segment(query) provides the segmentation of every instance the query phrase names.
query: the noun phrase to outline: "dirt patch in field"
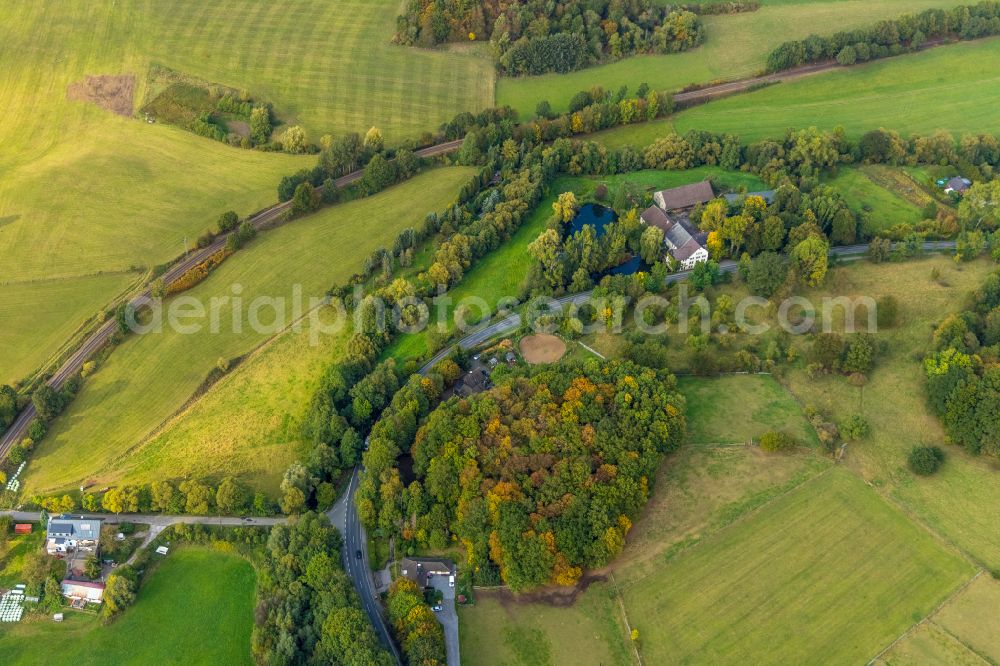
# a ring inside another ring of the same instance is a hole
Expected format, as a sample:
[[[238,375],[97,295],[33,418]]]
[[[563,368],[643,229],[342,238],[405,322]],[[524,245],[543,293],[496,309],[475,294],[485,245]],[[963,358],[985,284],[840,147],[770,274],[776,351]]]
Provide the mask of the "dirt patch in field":
[[[131,75],[89,75],[84,79],[71,84],[67,90],[67,98],[71,100],[88,102],[113,113],[126,117],[131,117],[133,112],[133,100],[135,88],[135,77]]]
[[[250,131],[248,123],[240,120],[228,120],[226,123],[229,131],[242,137],[249,138],[250,134]]]
[[[504,608],[508,608],[524,604],[544,604],[557,607],[568,607],[573,605],[581,594],[587,590],[593,582],[605,582],[608,577],[602,574],[590,574],[583,576],[574,587],[548,587],[530,592],[518,594],[512,592],[506,588],[499,588],[483,590],[477,589],[475,593],[476,597],[496,599]]]
[[[566,352],[566,344],[556,336],[548,334],[536,334],[523,337],[519,344],[522,355],[528,363],[535,364],[551,363],[559,360]]]

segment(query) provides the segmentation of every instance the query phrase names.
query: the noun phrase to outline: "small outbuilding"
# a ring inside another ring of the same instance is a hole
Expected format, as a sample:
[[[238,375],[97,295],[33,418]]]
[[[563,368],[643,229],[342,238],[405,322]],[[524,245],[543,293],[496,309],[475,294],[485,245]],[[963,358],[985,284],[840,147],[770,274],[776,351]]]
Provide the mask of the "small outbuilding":
[[[710,182],[706,180],[701,182],[663,190],[654,193],[653,198],[656,205],[665,211],[676,210],[683,210],[694,206],[700,203],[705,203],[715,198],[714,192]]]
[[[15,535],[27,535],[32,533],[33,529],[33,525],[29,523],[21,523],[15,525],[14,530]]]
[[[956,176],[948,180],[945,185],[944,192],[949,194],[953,192],[958,194],[962,194],[970,188],[973,183],[968,179]]]

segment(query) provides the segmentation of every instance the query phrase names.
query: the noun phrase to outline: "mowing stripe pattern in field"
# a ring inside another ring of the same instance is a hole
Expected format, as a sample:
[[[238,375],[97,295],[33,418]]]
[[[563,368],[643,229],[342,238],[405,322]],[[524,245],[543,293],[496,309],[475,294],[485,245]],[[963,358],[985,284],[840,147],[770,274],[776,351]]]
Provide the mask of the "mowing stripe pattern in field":
[[[293,446],[271,446],[270,440],[236,438],[235,450],[204,446],[201,438],[187,440],[192,446],[170,452],[178,467],[145,468],[143,439],[185,404],[220,359],[232,359],[249,352],[271,336],[253,331],[247,322],[251,301],[258,296],[285,298],[284,312],[291,317],[294,286],[299,285],[306,307],[311,296],[320,296],[334,284],[342,283],[361,268],[363,258],[379,247],[391,247],[393,238],[404,228],[419,226],[427,211],[445,208],[476,170],[456,167],[432,170],[372,197],[332,207],[270,231],[221,266],[209,278],[184,295],[200,300],[207,312],[212,298],[230,297],[219,310],[220,332],[212,334],[206,321],[198,333],[185,335],[165,325],[162,333],[130,336],[86,383],[68,410],[54,422],[50,433],[34,451],[23,480],[27,492],[43,492],[86,484],[130,480],[129,469],[139,468],[143,482],[165,477],[243,475],[258,484],[276,488],[278,475],[296,455]],[[231,321],[236,284],[241,288],[243,324],[239,332],[224,323]],[[272,310],[264,308],[260,321],[270,323]]]
[[[643,655],[649,663],[683,663],[694,659],[715,663],[806,663],[821,655],[828,663],[859,663],[871,658],[973,575],[973,568],[881,500],[878,495],[844,469],[836,468],[766,506],[758,513],[691,548],[650,575],[626,583],[623,592],[628,613],[643,638]]]
[[[149,53],[153,59],[173,68],[250,91],[273,102],[279,114],[305,126],[315,140],[324,132],[364,131],[371,125],[379,126],[390,143],[431,130],[461,111],[475,112],[492,105],[493,85],[492,63],[474,53],[419,50],[390,44],[400,3],[396,0],[344,0],[330,1],[294,0],[275,3],[241,0],[207,3],[190,0],[151,3]]]

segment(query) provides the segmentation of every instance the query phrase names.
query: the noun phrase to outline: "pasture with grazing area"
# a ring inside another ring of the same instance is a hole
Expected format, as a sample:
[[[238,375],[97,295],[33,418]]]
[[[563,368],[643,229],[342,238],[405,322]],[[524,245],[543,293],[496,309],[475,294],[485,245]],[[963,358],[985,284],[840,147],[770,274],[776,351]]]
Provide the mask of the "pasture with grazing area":
[[[712,379],[689,377],[680,378],[679,387],[687,401],[688,437],[692,444],[727,444],[748,443],[751,439],[756,440],[767,431],[785,431],[803,445],[818,445],[816,433],[805,417],[799,404],[773,377],[762,375],[720,377]]]
[[[271,446],[272,439],[253,436],[232,438],[204,448],[205,440],[199,436],[184,438],[191,446],[169,452],[177,468],[145,466],[145,438],[186,403],[220,359],[233,359],[247,353],[275,334],[255,332],[247,322],[249,303],[257,296],[285,298],[285,314],[292,316],[293,289],[298,284],[307,307],[309,297],[321,297],[333,284],[343,283],[361,268],[363,258],[380,246],[389,246],[403,228],[418,226],[428,210],[440,210],[451,202],[462,185],[476,172],[471,167],[433,169],[374,196],[328,208],[265,233],[218,268],[210,278],[184,294],[201,302],[207,311],[212,298],[232,296],[238,284],[243,301],[243,324],[239,333],[226,323],[232,319],[233,301],[221,304],[219,333],[211,334],[206,321],[202,330],[186,336],[165,326],[163,332],[130,336],[88,380],[68,411],[54,421],[49,435],[35,449],[23,479],[26,492],[44,492],[119,481],[146,481],[184,476],[246,475],[256,485],[274,489],[282,469],[296,456],[292,446]],[[266,325],[272,321],[272,309],[265,308],[259,318]],[[283,391],[285,387],[270,384],[261,391]],[[239,446],[227,449],[226,441],[239,442]]]
[[[65,660],[80,665],[179,663],[251,664],[250,638],[253,621],[255,574],[251,565],[241,557],[212,550],[197,548],[172,549],[141,587],[135,603],[110,625],[104,626],[92,615],[66,611],[64,622],[55,624],[47,614],[6,627],[0,634],[0,651],[6,664],[41,665]]]
[[[763,510],[710,537],[641,578],[620,577],[628,616],[643,638],[642,653],[649,663],[731,660],[735,654],[750,663],[800,663],[820,653],[830,662],[855,663],[870,659],[916,621],[927,614],[974,573],[973,567],[945,548],[845,470],[835,468],[768,504]]]
[[[672,119],[679,132],[695,129],[734,133],[746,141],[782,135],[787,128],[815,126],[824,129],[843,127],[848,135],[855,138],[872,128],[884,127],[897,130],[905,136],[942,129],[955,133],[986,131],[997,126],[998,117],[992,94],[1000,78],[1000,38],[951,45],[820,74],[701,105],[682,112]]]
[[[880,20],[933,8],[944,8],[965,3],[961,0],[872,0],[790,0],[779,2],[766,2],[756,11],[730,15],[710,15],[702,17],[705,27],[705,41],[701,46],[682,53],[663,55],[643,55],[566,74],[553,74],[531,77],[497,79],[497,104],[514,106],[524,118],[533,117],[537,103],[547,99],[555,110],[564,111],[575,93],[597,86],[614,91],[624,85],[634,92],[645,81],[655,90],[678,91],[686,86],[753,76],[763,70],[767,56],[776,46],[787,40],[802,39],[811,34],[828,35],[839,31],[871,26]]]
[[[807,292],[806,297],[816,300],[826,295],[847,296],[895,296],[899,302],[900,325],[878,332],[886,347],[864,387],[853,387],[845,378],[829,375],[810,379],[804,370],[796,369],[787,376],[787,386],[803,403],[815,406],[839,423],[859,412],[871,424],[871,434],[861,442],[850,444],[844,462],[891,500],[900,504],[908,513],[943,536],[987,568],[1000,569],[1000,536],[992,508],[1000,504],[1000,485],[996,481],[998,462],[988,456],[973,457],[956,447],[944,446],[947,461],[933,477],[915,477],[906,467],[905,456],[913,445],[944,445],[944,430],[926,406],[922,359],[931,342],[933,327],[949,313],[962,310],[964,295],[980,286],[993,268],[986,260],[958,265],[948,256],[936,256],[917,261],[874,265],[864,260],[832,271],[824,289]],[[932,274],[935,269],[941,274],[938,280]]]

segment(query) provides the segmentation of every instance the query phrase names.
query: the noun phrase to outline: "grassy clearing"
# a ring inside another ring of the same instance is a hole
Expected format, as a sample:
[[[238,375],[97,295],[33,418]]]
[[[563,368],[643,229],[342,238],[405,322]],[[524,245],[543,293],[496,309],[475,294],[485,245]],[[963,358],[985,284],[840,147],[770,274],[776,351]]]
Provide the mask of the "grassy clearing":
[[[33,532],[29,535],[10,535],[5,546],[0,549],[0,588],[10,588],[17,584],[26,582],[20,577],[26,555],[42,547],[45,537],[45,527],[35,524]]]
[[[872,433],[866,440],[848,447],[846,462],[851,468],[922,521],[990,568],[1000,567],[1000,537],[991,508],[1000,504],[1000,485],[996,481],[998,462],[986,457],[974,458],[955,448],[946,448],[948,458],[938,475],[917,479],[905,466],[905,454],[915,444],[941,444],[945,438],[940,423],[926,410],[921,359],[928,346],[934,323],[962,306],[962,295],[980,286],[992,267],[984,261],[958,266],[950,258],[940,256],[906,263],[875,265],[863,261],[833,271],[825,288],[806,295],[815,302],[826,295],[879,297],[893,294],[900,303],[901,325],[878,333],[887,346],[864,388],[852,387],[844,378],[831,376],[809,379],[801,369],[789,373],[786,381],[790,389],[803,403],[815,406],[840,422],[860,411],[871,424]],[[935,268],[941,272],[941,282],[932,281],[931,272]]]
[[[865,169],[843,168],[828,183],[837,189],[843,196],[847,204],[857,213],[867,213],[866,233],[873,233],[886,229],[900,223],[915,224],[923,219],[922,210],[915,205],[892,190],[883,187],[870,177]]]
[[[983,573],[957,597],[944,606],[933,618],[933,622],[939,625],[980,654],[996,662],[1000,660],[1000,618],[996,611],[1000,606],[1000,582]]]
[[[633,91],[644,81],[655,89],[675,91],[692,84],[752,76],[763,69],[768,53],[785,40],[806,38],[809,34],[826,34],[871,25],[879,20],[926,9],[962,4],[960,0],[912,0],[904,3],[897,0],[792,0],[785,2],[768,2],[758,11],[735,15],[705,16],[706,40],[702,46],[684,53],[654,56],[637,56],[614,63],[567,74],[553,74],[534,77],[497,79],[497,103],[513,106],[525,117],[532,117],[538,101],[549,100],[555,110],[565,110],[575,92],[597,86],[614,91],[626,84]]]
[[[641,580],[630,581],[622,591],[631,621],[639,628],[644,658],[651,663],[685,662],[696,658],[713,662],[800,663],[820,653],[831,662],[845,663],[868,659],[929,611],[972,574],[972,567],[907,520],[852,475],[838,467],[769,504],[767,509],[709,538]]]
[[[739,134],[745,142],[781,135],[786,128],[815,126],[827,129],[842,126],[849,136],[856,137],[866,131],[880,126],[895,129],[906,135],[912,132],[926,133],[940,128],[953,132],[978,132],[997,125],[998,116],[990,92],[996,88],[1000,69],[1000,39],[987,40],[953,45],[822,74],[709,103],[680,113],[672,121],[681,133],[691,128]]]
[[[688,438],[692,444],[729,444],[746,443],[769,431],[785,431],[802,443],[818,445],[816,433],[806,419],[799,404],[772,376],[731,376],[711,379],[688,377],[679,379],[679,387],[687,400]]]
[[[953,637],[932,623],[923,623],[874,663],[886,666],[915,666],[923,664],[937,664],[953,666],[982,666],[986,663],[977,655]]]
[[[185,294],[200,301],[208,311],[212,299],[233,295],[233,285],[242,285],[242,331],[225,324],[231,321],[233,301],[226,301],[219,310],[220,333],[210,334],[207,323],[202,331],[186,336],[165,326],[163,333],[131,336],[120,346],[101,369],[90,378],[68,411],[56,420],[48,437],[35,449],[23,480],[26,492],[45,492],[95,483],[102,485],[128,478],[134,468],[138,479],[173,477],[181,470],[143,467],[146,450],[142,440],[184,405],[220,359],[232,359],[247,353],[274,334],[251,331],[247,318],[250,303],[257,295],[286,298],[286,313],[291,317],[294,286],[300,285],[304,303],[360,269],[362,259],[377,247],[389,245],[401,229],[419,224],[428,210],[439,210],[451,202],[460,186],[472,175],[473,169],[449,168],[425,173],[373,197],[330,208],[268,232],[221,267],[210,278]],[[261,440],[244,432],[229,439],[240,449],[216,459],[225,442],[208,444],[201,435],[185,438],[191,447],[170,453],[178,461],[184,458],[183,472],[193,475],[241,474],[256,482],[280,472],[294,454],[290,447],[275,447],[273,438]],[[273,310],[265,307],[259,318],[266,325],[273,321]],[[288,389],[279,383],[253,390],[282,392]],[[223,418],[232,420],[230,411]]]
[[[250,637],[252,628],[255,575],[251,564],[239,557],[205,549],[185,548],[173,551],[144,584],[134,606],[111,625],[103,626],[92,616],[68,611],[63,623],[54,623],[46,616],[6,627],[0,635],[0,646],[5,662],[19,665],[46,664],[65,659],[81,665],[102,664],[200,663],[251,664]]]
[[[0,287],[0,348],[5,349],[0,359],[0,384],[13,382],[26,376],[44,362],[49,354],[67,340],[85,320],[101,311],[111,297],[121,292],[138,278],[135,274],[116,273],[105,275],[73,279],[7,284]]]
[[[459,606],[459,627],[463,662],[479,666],[509,664],[528,666],[629,663],[633,658],[618,604],[610,584],[599,583],[591,586],[574,605],[568,608],[498,599],[485,594],[479,594],[475,606]]]

